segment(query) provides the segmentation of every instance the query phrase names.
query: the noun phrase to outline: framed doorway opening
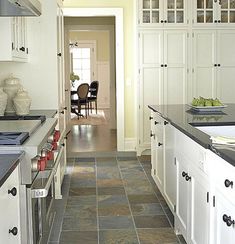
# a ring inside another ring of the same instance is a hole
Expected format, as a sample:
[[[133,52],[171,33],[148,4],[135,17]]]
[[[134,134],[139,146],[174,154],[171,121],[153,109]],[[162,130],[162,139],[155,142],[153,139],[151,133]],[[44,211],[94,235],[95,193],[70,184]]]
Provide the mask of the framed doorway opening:
[[[115,45],[116,50],[115,65],[116,73],[115,71],[116,81],[116,108],[117,130],[117,151],[125,151],[124,142],[124,123],[125,119],[124,108],[124,53],[123,32],[124,34],[123,25],[123,8],[64,8],[63,11],[65,17],[96,17],[115,16],[115,34],[116,38]]]

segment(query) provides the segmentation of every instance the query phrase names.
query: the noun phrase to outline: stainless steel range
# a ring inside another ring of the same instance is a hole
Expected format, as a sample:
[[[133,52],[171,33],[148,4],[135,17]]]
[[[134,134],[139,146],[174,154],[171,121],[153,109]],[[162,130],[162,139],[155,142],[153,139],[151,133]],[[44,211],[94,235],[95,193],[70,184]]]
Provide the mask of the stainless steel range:
[[[45,116],[0,116],[0,150],[5,152],[18,150],[25,151],[25,161],[20,165],[21,175],[21,184],[26,186],[25,199],[24,204],[21,206],[23,219],[21,236],[22,243],[29,244],[47,243],[48,238],[53,221],[54,213],[53,208],[55,183],[54,179],[61,157],[63,146],[57,144],[61,135],[55,128],[58,120],[54,118],[49,118],[45,119]]]

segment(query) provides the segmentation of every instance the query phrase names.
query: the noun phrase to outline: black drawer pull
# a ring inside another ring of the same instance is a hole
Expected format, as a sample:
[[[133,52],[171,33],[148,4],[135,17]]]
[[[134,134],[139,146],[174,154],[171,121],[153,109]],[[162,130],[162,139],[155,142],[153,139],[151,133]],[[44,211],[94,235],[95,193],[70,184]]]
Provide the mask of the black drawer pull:
[[[154,123],[155,125],[159,124],[159,122],[155,121]]]
[[[185,181],[191,181],[191,177],[187,175],[186,175],[185,179],[187,180]]]
[[[151,116],[150,115],[149,120],[152,120],[154,118]]]
[[[235,221],[231,219],[231,216],[227,216],[225,213],[223,216],[223,220],[227,225],[229,227],[235,224]]]
[[[229,187],[233,188],[233,181],[228,180],[227,178],[224,183],[226,185],[224,186],[228,188]]]
[[[187,173],[183,171],[182,173],[182,177],[186,177]]]
[[[17,194],[17,190],[14,186],[11,190],[8,190],[8,194],[12,194],[12,196],[16,196]]]
[[[13,227],[15,228],[9,229],[9,233],[12,233],[15,237],[18,233],[18,231],[17,227]]]
[[[150,136],[151,137],[155,136],[154,135],[151,131]]]
[[[159,147],[163,145],[164,144],[159,142],[158,145]]]
[[[165,121],[164,120],[164,125],[166,125],[170,122]]]

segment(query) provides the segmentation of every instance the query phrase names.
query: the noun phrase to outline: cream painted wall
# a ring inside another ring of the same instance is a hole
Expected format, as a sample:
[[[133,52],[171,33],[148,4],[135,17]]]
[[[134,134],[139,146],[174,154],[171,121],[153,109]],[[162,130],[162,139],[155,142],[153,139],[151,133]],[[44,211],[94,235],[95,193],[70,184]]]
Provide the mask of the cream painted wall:
[[[90,32],[84,31],[71,31],[70,34],[70,39],[73,43],[74,40],[75,42],[79,40],[95,40],[96,42],[97,57],[97,61],[109,61],[110,57],[109,48],[109,32],[107,31],[88,31]]]
[[[134,47],[135,49],[134,40],[135,36],[134,35],[134,31],[135,21],[134,17],[135,13],[135,7],[134,0],[101,0],[103,1],[92,0],[86,1],[88,0],[64,0],[64,7],[71,7],[98,8],[102,7],[106,8],[110,7],[115,8],[123,8],[124,12],[124,54],[125,66],[124,64],[125,72],[125,102],[124,100],[125,106],[125,138],[136,138],[136,132],[135,128],[136,122],[136,115],[135,111],[136,107],[135,100],[136,93],[135,90],[136,84],[134,70],[135,65],[134,54]]]

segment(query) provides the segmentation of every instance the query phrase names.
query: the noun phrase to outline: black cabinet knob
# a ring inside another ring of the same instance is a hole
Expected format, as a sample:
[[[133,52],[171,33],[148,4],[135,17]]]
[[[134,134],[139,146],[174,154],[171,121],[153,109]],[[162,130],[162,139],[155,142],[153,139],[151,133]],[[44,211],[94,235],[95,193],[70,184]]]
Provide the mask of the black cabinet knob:
[[[62,143],[61,146],[64,147],[65,145],[65,143]]]
[[[65,92],[68,92],[70,90],[66,89],[65,88]]]
[[[227,178],[224,183],[226,185],[224,186],[228,188],[229,187],[233,188],[233,181],[228,180]]]
[[[217,23],[219,21],[215,20],[214,23]]]
[[[218,67],[222,66],[220,65],[222,64],[218,64]]]
[[[155,125],[159,124],[159,122],[155,121],[154,123]]]
[[[163,65],[166,67],[167,67],[167,64]]]
[[[161,64],[161,67],[164,67],[164,64]]]
[[[64,111],[59,112],[62,114],[64,114]]]
[[[25,47],[21,47],[20,49],[19,47],[19,50],[25,52]]]
[[[159,142],[158,145],[159,147],[163,145],[164,144]]]
[[[185,179],[187,180],[185,181],[191,181],[191,177],[187,175],[186,175]]]
[[[167,20],[165,20],[164,23],[167,23]]]
[[[150,115],[149,120],[152,120],[154,118],[151,116]]]
[[[231,216],[227,216],[225,213],[223,216],[223,220],[227,225],[229,227],[235,224],[235,221],[231,219]]]
[[[13,227],[15,228],[9,229],[9,233],[13,234],[14,236],[18,234],[18,230],[17,227]]]
[[[166,125],[170,122],[165,121],[164,120],[164,125]]]
[[[218,23],[221,23],[221,20],[218,20]]]
[[[58,53],[57,56],[61,57],[62,55],[62,53]]]
[[[17,190],[14,186],[11,190],[8,190],[8,194],[12,194],[12,196],[16,196],[17,194]]]
[[[214,64],[215,67],[217,67],[217,64]]]
[[[155,136],[154,135],[151,131],[150,136],[151,137]]]
[[[64,110],[67,110],[67,107],[64,107]]]
[[[182,173],[182,177],[184,177],[188,174],[187,173],[183,171]]]
[[[164,21],[162,20],[159,22],[164,23]]]

